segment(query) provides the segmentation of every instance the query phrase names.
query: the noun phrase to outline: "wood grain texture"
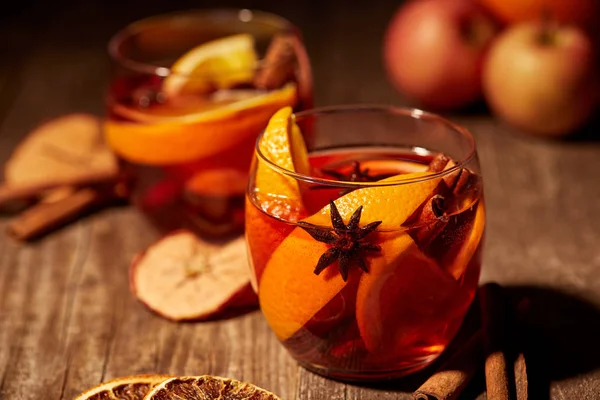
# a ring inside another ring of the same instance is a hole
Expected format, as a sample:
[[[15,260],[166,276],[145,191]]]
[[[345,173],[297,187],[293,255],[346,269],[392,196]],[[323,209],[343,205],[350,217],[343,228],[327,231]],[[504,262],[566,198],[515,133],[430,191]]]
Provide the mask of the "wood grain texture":
[[[298,367],[273,336],[259,311],[224,321],[178,324],[166,321],[144,309],[128,292],[127,269],[130,258],[158,237],[141,215],[131,208],[117,208],[101,212],[30,245],[20,245],[0,235],[0,399],[71,399],[78,393],[108,378],[139,373],[214,374],[250,381],[289,399],[409,399],[410,385],[374,388],[329,381]],[[532,314],[527,333],[532,349],[532,399],[597,399],[600,394],[600,273],[600,214],[597,209],[600,198],[600,139],[565,142],[546,142],[521,135],[488,116],[484,111],[452,116],[472,130],[476,138],[484,176],[488,215],[488,228],[482,281],[497,281],[509,287],[510,295],[532,299]],[[397,1],[364,2],[356,7],[331,0],[301,2],[269,1],[192,1],[168,2],[153,0],[124,2],[117,8],[104,1],[57,1],[46,7],[41,1],[13,2],[0,21],[0,54],[0,162],[4,161],[23,135],[45,119],[77,110],[102,114],[104,89],[108,81],[106,41],[118,28],[133,20],[162,11],[217,5],[261,8],[290,18],[302,29],[313,64],[317,105],[362,102],[406,104],[386,82],[380,55],[382,33]],[[478,390],[464,399],[485,398]],[[0,217],[0,230],[5,229],[7,220]]]

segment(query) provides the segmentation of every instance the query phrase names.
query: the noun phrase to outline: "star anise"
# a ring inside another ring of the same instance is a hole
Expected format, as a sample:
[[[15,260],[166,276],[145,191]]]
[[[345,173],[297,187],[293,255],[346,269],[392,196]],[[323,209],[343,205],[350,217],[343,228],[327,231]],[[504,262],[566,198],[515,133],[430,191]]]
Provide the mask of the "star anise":
[[[341,181],[356,182],[372,182],[387,178],[392,176],[395,174],[378,174],[370,175],[369,168],[361,169],[360,162],[358,161],[353,161],[351,170],[346,173],[342,173],[338,171],[326,169],[322,170],[322,172],[333,177],[337,180]]]
[[[339,271],[344,281],[347,281],[349,268],[354,263],[365,272],[369,272],[368,270],[365,253],[372,252],[381,252],[381,246],[367,242],[366,237],[376,229],[383,221],[378,221],[372,222],[362,227],[359,226],[363,206],[360,206],[352,215],[347,225],[344,222],[334,202],[330,200],[330,213],[333,229],[324,229],[312,224],[304,222],[300,222],[297,224],[315,239],[331,246],[326,252],[322,254],[314,270],[314,274],[318,275],[325,269],[337,260]]]

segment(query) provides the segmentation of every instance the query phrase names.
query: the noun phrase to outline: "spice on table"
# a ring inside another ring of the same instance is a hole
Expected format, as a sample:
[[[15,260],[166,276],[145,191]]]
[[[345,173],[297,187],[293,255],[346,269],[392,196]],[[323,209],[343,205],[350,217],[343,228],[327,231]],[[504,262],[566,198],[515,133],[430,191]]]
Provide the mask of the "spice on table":
[[[57,179],[51,178],[44,182],[20,184],[6,184],[0,185],[0,208],[5,207],[11,203],[23,200],[43,200],[48,197],[52,198],[56,194],[52,193],[55,190],[64,190],[64,188],[81,188],[114,181],[118,179],[119,175],[117,171],[89,171],[69,179],[65,178]]]
[[[509,370],[509,352],[507,338],[507,322],[504,293],[500,285],[493,283],[488,283],[481,287],[479,291],[481,306],[481,311],[482,327],[484,335],[485,361],[485,370],[487,397],[490,400],[509,400],[511,391],[511,373]]]
[[[0,185],[0,210],[17,210],[31,205],[8,225],[8,232],[18,240],[27,240],[35,238],[103,206],[112,204],[127,197],[127,178],[120,174],[117,159],[104,143],[102,137],[99,118],[86,114],[70,114],[45,122],[36,128],[16,147],[5,165],[4,172],[4,183]]]
[[[108,188],[84,188],[75,190],[74,192],[54,201],[43,201],[31,207],[9,222],[8,227],[8,233],[17,240],[29,240],[34,239],[54,229],[62,226],[76,219],[80,216],[113,203],[119,200],[127,198],[127,191],[124,183],[117,183]]]
[[[527,368],[527,362],[525,352],[526,340],[521,336],[516,338],[517,347],[518,345],[514,364],[515,388],[516,400],[527,400],[528,398],[529,387]],[[517,304],[515,312],[514,324],[516,329],[513,329],[513,335],[517,332],[522,332],[527,330],[527,319],[530,309],[530,301],[526,297]]]
[[[480,368],[483,361],[482,332],[478,331],[460,348],[454,354],[445,364],[414,392],[413,397],[416,400],[453,400],[457,398]]]

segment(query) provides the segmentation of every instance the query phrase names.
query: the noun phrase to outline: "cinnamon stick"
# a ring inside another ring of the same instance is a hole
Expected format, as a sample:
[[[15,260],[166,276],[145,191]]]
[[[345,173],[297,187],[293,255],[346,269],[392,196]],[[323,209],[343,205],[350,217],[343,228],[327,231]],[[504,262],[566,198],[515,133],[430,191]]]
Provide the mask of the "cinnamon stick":
[[[528,379],[526,358],[524,352],[525,344],[525,340],[522,338],[517,338],[518,348],[514,364],[515,388],[516,400],[528,400]],[[526,330],[526,319],[529,312],[530,304],[528,299],[524,299],[516,306],[516,312],[515,325],[518,329],[513,329],[513,332],[517,332]]]
[[[296,59],[294,48],[291,35],[287,34],[279,34],[273,38],[267,50],[262,67],[258,69],[257,73],[254,79],[254,85],[260,89],[271,90],[279,88],[289,79],[293,73]]]
[[[51,180],[29,184],[5,184],[0,186],[0,208],[15,201],[31,199],[39,196],[48,190],[66,186],[73,186],[75,187],[88,186],[117,180],[119,176],[117,171],[110,171],[90,171],[68,179]]]
[[[508,354],[506,335],[506,312],[504,304],[505,300],[501,286],[495,283],[489,283],[480,288],[479,292],[481,305],[482,328],[484,335],[484,345],[486,357],[485,364],[485,369],[487,396],[488,400],[509,400],[511,391],[510,387],[511,377],[508,365]]]
[[[445,197],[451,194],[447,187],[442,183],[438,188],[433,196],[431,196],[415,214],[408,219],[410,225],[415,226],[416,229],[412,231],[411,235],[422,251],[426,248],[442,233],[448,222],[446,215],[449,203]],[[440,152],[429,164],[428,171],[437,173],[453,166],[454,164],[448,157]]]
[[[40,203],[30,208],[18,216],[10,222],[7,229],[9,234],[15,239],[24,241],[36,238],[74,220],[88,212],[113,202],[119,199],[125,198],[127,194],[123,184],[118,184],[109,189],[103,188],[85,188],[77,190],[72,194],[59,200],[49,203]]]
[[[435,373],[413,393],[413,399],[418,400],[453,400],[457,398],[467,385],[480,367],[483,360],[482,331],[478,331]]]

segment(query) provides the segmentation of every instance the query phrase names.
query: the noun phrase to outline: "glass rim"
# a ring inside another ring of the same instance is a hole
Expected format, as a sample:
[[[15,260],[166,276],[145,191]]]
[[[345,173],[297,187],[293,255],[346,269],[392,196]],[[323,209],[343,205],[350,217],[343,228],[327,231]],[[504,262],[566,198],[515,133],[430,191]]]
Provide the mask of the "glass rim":
[[[203,75],[187,74],[172,71],[171,67],[167,67],[147,62],[139,61],[125,55],[120,48],[121,44],[129,37],[144,30],[145,25],[152,23],[171,20],[180,16],[193,16],[205,18],[213,14],[227,15],[243,22],[252,22],[256,20],[274,27],[280,28],[282,32],[289,30],[297,33],[298,29],[292,22],[285,18],[276,14],[260,10],[244,8],[213,8],[182,10],[154,15],[137,20],[128,24],[116,32],[109,40],[107,47],[108,54],[111,60],[126,68],[131,71],[151,75],[156,75],[161,77],[174,76],[180,76],[192,78],[201,78]],[[267,65],[277,65],[260,62],[256,65],[255,70],[263,68]],[[250,19],[245,21],[242,15],[251,15]]]
[[[410,178],[399,175],[397,179],[391,181],[359,182],[352,182],[321,178],[292,171],[278,165],[268,159],[262,152],[259,145],[265,130],[258,136],[255,147],[255,152],[261,160],[273,169],[288,177],[305,182],[340,188],[355,188],[392,186],[418,183],[443,177],[461,169],[473,160],[476,154],[476,148],[475,141],[471,133],[467,128],[440,115],[415,108],[374,104],[352,104],[347,105],[328,106],[315,108],[292,114],[296,121],[301,120],[306,117],[357,111],[380,112],[400,115],[415,119],[423,119],[440,122],[454,130],[466,139],[469,145],[468,154],[460,160],[452,160],[457,163],[452,167],[439,172],[431,172],[419,177]]]

